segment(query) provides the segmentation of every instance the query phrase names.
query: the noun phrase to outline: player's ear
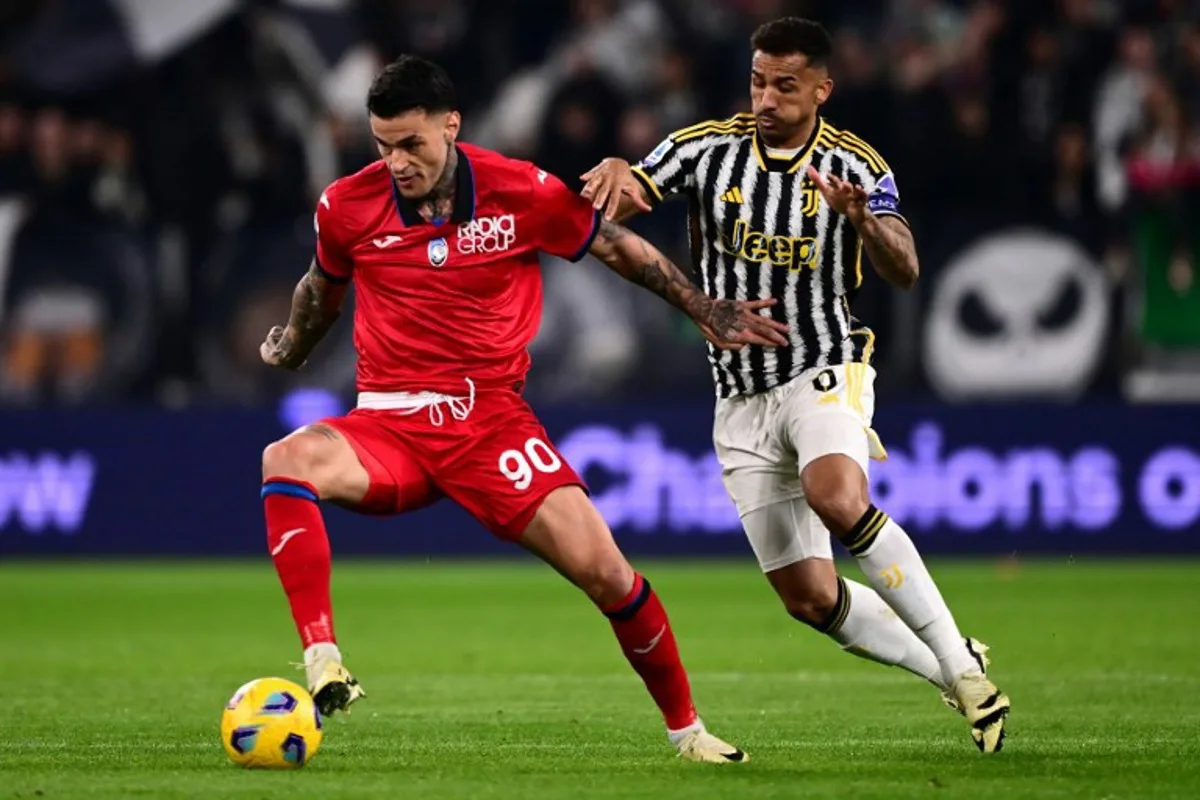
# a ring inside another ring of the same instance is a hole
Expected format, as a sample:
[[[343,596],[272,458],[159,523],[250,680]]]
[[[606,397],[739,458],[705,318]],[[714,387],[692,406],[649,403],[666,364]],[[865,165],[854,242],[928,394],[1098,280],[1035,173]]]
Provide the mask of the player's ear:
[[[817,82],[815,89],[815,98],[817,105],[822,105],[827,101],[831,94],[833,89],[833,80],[827,76]]]
[[[449,111],[446,116],[444,131],[447,143],[451,143],[455,142],[461,128],[461,114],[457,111]]]

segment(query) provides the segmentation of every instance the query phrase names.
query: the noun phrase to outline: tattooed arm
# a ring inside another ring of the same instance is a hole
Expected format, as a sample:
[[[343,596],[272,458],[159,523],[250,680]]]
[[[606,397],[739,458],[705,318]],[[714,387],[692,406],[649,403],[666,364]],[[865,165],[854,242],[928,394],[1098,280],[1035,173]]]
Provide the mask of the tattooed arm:
[[[913,288],[918,278],[919,268],[913,237],[907,225],[897,217],[890,215],[877,216],[871,212],[868,194],[863,187],[833,175],[824,176],[810,164],[807,173],[832,208],[837,212],[846,216],[855,227],[875,269],[883,278],[896,287],[906,290]]]
[[[687,314],[698,326],[710,342],[723,349],[738,349],[747,344],[770,346],[786,345],[787,325],[757,314],[758,310],[774,304],[775,300],[738,301],[711,298],[689,279],[678,267],[644,239],[617,223],[602,220],[589,252],[627,280],[647,288]]]
[[[338,317],[349,284],[330,281],[320,270],[314,260],[306,273],[297,285],[293,293],[291,310],[287,326],[274,326],[260,348],[261,357],[267,364],[293,370],[302,367],[315,346],[327,333]]]
[[[856,228],[872,264],[877,272],[892,285],[904,290],[912,289],[916,284],[919,274],[919,264],[911,231],[905,223],[893,216],[876,216],[868,212],[856,224]]]

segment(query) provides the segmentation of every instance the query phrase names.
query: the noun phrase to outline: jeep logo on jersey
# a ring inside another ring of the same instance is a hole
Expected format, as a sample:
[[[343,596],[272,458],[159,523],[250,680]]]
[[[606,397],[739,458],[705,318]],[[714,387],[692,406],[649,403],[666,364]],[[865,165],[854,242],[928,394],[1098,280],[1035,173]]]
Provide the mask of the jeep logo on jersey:
[[[457,231],[457,249],[461,254],[492,253],[507,251],[515,239],[515,217],[512,213],[499,216],[479,218],[459,225]]]
[[[816,261],[819,249],[815,237],[796,237],[781,235],[769,235],[750,229],[746,220],[738,219],[735,224],[732,237],[721,236],[721,247],[726,253],[753,263],[768,262],[775,267],[785,267],[790,271],[798,271],[806,268],[815,269],[818,265]]]
[[[445,238],[438,238],[430,241],[427,248],[428,258],[431,265],[435,267],[441,267],[446,263],[449,250],[447,242]]]

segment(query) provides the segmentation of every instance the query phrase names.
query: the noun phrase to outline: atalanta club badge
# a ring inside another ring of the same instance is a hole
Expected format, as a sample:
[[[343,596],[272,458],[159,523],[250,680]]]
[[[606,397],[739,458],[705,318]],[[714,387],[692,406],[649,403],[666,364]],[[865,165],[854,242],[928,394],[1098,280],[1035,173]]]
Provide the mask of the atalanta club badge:
[[[440,267],[444,265],[447,259],[449,250],[447,242],[445,238],[438,238],[430,241],[428,245],[428,256],[430,264],[435,267]]]

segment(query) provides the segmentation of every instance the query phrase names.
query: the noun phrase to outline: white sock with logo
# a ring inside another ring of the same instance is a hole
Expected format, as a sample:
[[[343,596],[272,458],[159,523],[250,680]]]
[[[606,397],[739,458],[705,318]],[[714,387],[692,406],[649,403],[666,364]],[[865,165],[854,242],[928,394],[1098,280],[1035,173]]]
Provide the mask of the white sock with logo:
[[[891,666],[898,666],[945,689],[946,687],[938,660],[930,649],[869,586],[841,578],[849,598],[849,607],[841,626],[827,634],[846,651],[862,658]]]
[[[950,611],[909,536],[900,526],[872,505],[846,536],[844,542],[852,554],[856,556],[865,575],[878,594],[928,647],[939,661],[944,686],[952,685],[957,678],[965,674],[980,672],[980,666],[970,653]]]

